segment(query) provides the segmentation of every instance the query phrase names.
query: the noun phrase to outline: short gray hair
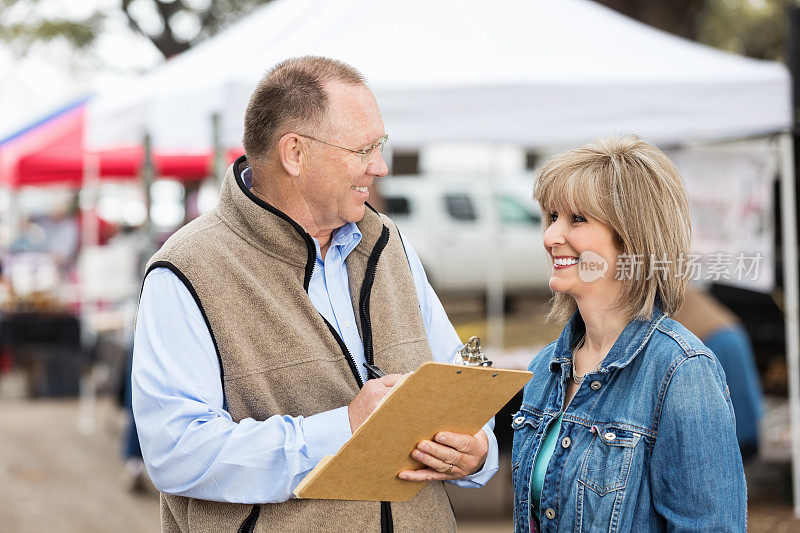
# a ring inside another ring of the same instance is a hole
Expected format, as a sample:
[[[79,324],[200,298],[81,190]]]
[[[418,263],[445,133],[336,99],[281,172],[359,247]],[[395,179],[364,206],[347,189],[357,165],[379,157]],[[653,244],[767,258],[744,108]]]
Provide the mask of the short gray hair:
[[[248,159],[256,161],[265,159],[276,142],[285,134],[301,125],[315,125],[327,111],[328,98],[324,85],[332,80],[353,85],[366,85],[365,79],[359,71],[344,62],[320,56],[304,56],[283,61],[275,66],[260,80],[252,94],[245,112],[243,144]]]

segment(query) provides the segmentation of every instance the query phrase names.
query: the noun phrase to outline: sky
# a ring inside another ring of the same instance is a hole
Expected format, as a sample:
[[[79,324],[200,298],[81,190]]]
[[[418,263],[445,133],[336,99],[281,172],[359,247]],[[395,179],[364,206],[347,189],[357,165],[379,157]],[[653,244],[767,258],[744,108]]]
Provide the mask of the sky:
[[[95,9],[101,9],[108,14],[104,31],[87,55],[78,55],[62,42],[35,45],[22,57],[15,57],[7,47],[0,47],[0,140],[55,110],[90,93],[95,89],[121,77],[149,70],[163,61],[161,54],[146,38],[130,29],[124,14],[119,6],[121,0],[84,0],[76,3],[63,0],[38,0],[34,14],[53,14],[80,17],[89,14]],[[31,16],[30,5],[23,1],[17,9],[2,14],[11,20]]]

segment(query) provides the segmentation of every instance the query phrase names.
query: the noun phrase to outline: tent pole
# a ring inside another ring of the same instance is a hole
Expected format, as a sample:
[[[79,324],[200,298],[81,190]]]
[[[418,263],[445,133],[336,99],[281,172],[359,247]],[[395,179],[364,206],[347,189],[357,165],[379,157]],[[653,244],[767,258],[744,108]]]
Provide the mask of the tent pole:
[[[221,186],[225,176],[226,168],[221,137],[221,118],[219,112],[214,112],[211,117],[212,125],[214,160],[213,166],[214,178],[221,189]]]
[[[488,346],[494,354],[498,354],[503,351],[505,342],[504,334],[505,306],[504,253],[502,245],[498,253],[488,254],[486,261],[486,301]],[[492,242],[499,243],[503,242],[501,213],[495,198],[497,190],[497,184],[493,179],[488,182],[489,192],[487,203],[489,216],[488,221],[490,238]],[[499,146],[493,153],[497,154],[500,150]]]
[[[95,246],[99,244],[99,226],[96,214],[99,179],[99,155],[92,152],[85,152],[83,159],[83,179],[82,188],[88,198],[84,204],[82,220],[82,242],[84,247],[91,246]]]
[[[8,182],[5,187],[7,194],[8,210],[7,215],[2,222],[5,227],[0,226],[0,245],[0,266],[4,268],[8,267],[11,255],[10,246],[19,236],[21,225],[21,214],[18,189]],[[8,278],[9,273],[6,271],[3,275]]]
[[[795,516],[800,517],[800,327],[798,309],[798,260],[795,191],[795,175],[792,132],[780,133],[780,153],[782,237],[784,313],[786,336],[786,351],[788,375],[792,460],[792,476],[794,507]]]
[[[87,196],[81,207],[81,255],[100,243],[99,221],[97,211],[100,175],[100,167],[99,154],[91,151],[85,151],[83,156],[82,179],[82,192]],[[95,428],[96,387],[93,370],[82,375],[79,386],[79,397],[77,425],[81,433],[85,435],[91,435]],[[96,339],[96,331],[92,325],[97,316],[99,304],[95,297],[87,295],[85,279],[81,279],[80,304],[81,341],[84,348],[89,349],[94,343]]]
[[[492,254],[488,254],[486,274],[486,301],[488,346],[495,355],[504,350],[504,328],[505,296],[503,269],[503,251]],[[501,228],[495,206],[491,206],[490,215],[490,237],[494,243],[502,242]]]
[[[146,214],[145,226],[147,247],[143,256],[148,258],[158,249],[157,237],[154,225],[152,219],[152,203],[151,190],[155,177],[152,148],[152,140],[149,133],[145,133],[143,140],[144,157],[143,168],[144,194],[145,194]]]
[[[8,244],[13,243],[19,235],[19,233],[21,226],[21,213],[18,188],[17,188],[10,184],[7,186],[8,214],[6,221],[7,229]]]

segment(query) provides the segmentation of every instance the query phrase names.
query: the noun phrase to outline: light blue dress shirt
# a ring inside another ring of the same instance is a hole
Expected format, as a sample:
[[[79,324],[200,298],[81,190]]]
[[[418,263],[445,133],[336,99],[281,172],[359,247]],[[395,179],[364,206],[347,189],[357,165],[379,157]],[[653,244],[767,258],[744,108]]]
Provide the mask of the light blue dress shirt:
[[[152,481],[162,492],[202,499],[243,503],[265,503],[286,501],[302,478],[326,455],[333,455],[351,436],[347,406],[305,417],[273,416],[264,421],[248,419],[235,423],[225,408],[218,361],[210,334],[193,297],[175,274],[164,268],[156,268],[146,277],[140,300],[134,343],[132,382],[133,408],[145,463]],[[338,331],[366,381],[364,350],[352,307],[345,258],[360,243],[361,235],[355,224],[346,224],[333,233],[330,247],[323,262],[316,239],[317,256],[308,291],[312,304]],[[435,361],[450,362],[461,342],[426,277],[418,257],[406,241],[406,248],[429,341]],[[493,419],[484,428],[489,440],[489,451],[483,470],[452,483],[466,487],[482,487],[498,470],[498,452]]]

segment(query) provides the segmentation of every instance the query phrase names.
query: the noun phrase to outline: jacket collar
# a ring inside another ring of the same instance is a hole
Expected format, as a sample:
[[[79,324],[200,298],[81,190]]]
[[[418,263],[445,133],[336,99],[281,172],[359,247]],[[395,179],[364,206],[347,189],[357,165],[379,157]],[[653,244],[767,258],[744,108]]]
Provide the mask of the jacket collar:
[[[228,169],[222,185],[219,203],[216,209],[219,216],[238,233],[254,244],[263,248],[288,263],[304,269],[304,286],[307,290],[316,259],[316,246],[313,239],[303,227],[286,214],[255,195],[245,183],[243,172],[249,165],[245,156],[240,156]],[[368,256],[380,237],[384,224],[379,214],[368,203],[365,216],[356,226],[362,235],[361,240],[355,250],[360,251]]]
[[[641,351],[647,343],[656,327],[666,316],[661,310],[659,306],[655,304],[650,320],[633,319],[626,326],[598,368],[598,372],[607,372],[613,368],[622,368],[628,365]],[[570,363],[572,359],[572,348],[579,340],[581,336],[585,331],[585,323],[577,309],[570,319],[557,340],[550,364],[551,371],[556,372],[563,364]]]

